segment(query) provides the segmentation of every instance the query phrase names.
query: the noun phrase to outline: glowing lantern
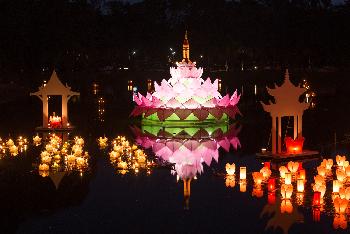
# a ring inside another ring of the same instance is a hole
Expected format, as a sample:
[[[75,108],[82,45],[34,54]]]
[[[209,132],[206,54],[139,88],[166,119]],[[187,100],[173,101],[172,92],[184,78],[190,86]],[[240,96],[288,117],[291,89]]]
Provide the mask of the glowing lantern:
[[[324,159],[321,164],[323,166],[328,170],[331,170],[333,165],[333,159]]]
[[[51,157],[50,156],[46,156],[41,158],[42,163],[49,164],[51,163]]]
[[[271,168],[271,163],[269,162],[264,162],[264,167],[265,167],[269,169]]]
[[[233,162],[232,164],[226,163],[226,166],[225,166],[227,174],[230,176],[234,175],[235,173],[235,165]]]
[[[340,215],[335,215],[334,218],[333,224],[333,228],[336,229],[340,228],[344,230],[347,229],[347,220],[345,214],[338,214]]]
[[[6,143],[7,147],[10,147],[14,145],[14,141],[11,139],[9,139]]]
[[[41,144],[42,137],[41,139],[39,136],[35,136],[34,138],[33,136],[33,141],[34,145],[38,146],[39,145]]]
[[[302,179],[298,179],[297,182],[297,191],[300,192],[304,192],[304,180]]]
[[[134,81],[130,80],[128,82],[128,91],[132,91],[133,89],[133,82]]]
[[[296,195],[297,204],[300,205],[304,204],[303,203],[304,197],[304,193],[302,192],[297,192]]]
[[[348,167],[350,163],[348,163],[350,162],[346,160],[345,162],[344,160],[343,166],[344,168]]]
[[[347,177],[350,177],[350,166],[348,166],[347,168],[346,166],[345,172]]]
[[[281,178],[285,178],[285,174],[289,171],[288,170],[285,166],[281,166],[279,169]]]
[[[107,137],[101,138],[103,137],[99,137],[98,142],[100,148],[103,149],[107,147],[107,143],[108,139]]]
[[[234,176],[226,176],[226,180],[225,183],[226,187],[231,187],[232,189],[235,185],[235,180]]]
[[[348,203],[349,201],[346,199],[342,199],[338,197],[334,199],[334,206],[336,213],[341,214],[345,213],[346,209],[347,209]]]
[[[314,177],[315,183],[315,184],[319,185],[323,185],[325,183],[324,179],[325,178],[319,175],[317,175]]]
[[[240,192],[246,192],[246,184],[247,186],[246,181],[245,179],[243,180],[241,180],[240,183]]]
[[[325,167],[324,166],[321,166],[317,167],[318,174],[323,177],[325,176],[327,171]]]
[[[317,191],[315,191],[313,197],[313,205],[316,206],[320,206],[321,202],[321,192]]]
[[[292,182],[292,174],[290,172],[286,172],[288,173],[285,173],[285,184],[291,184]]]
[[[339,191],[339,196],[340,198],[350,200],[350,187],[346,187],[348,188],[340,188]]]
[[[298,154],[302,153],[303,145],[305,139],[302,137],[303,138],[298,138],[294,140],[290,137],[286,137],[285,140],[286,147],[287,149],[287,153],[290,154]]]
[[[39,167],[39,171],[48,171],[49,169],[49,165],[45,164],[40,164]]]
[[[343,167],[344,165],[345,160],[346,162],[346,156],[343,156],[337,155],[336,158],[337,165],[340,167]]]
[[[18,147],[14,145],[13,145],[9,147],[9,150],[12,156],[17,156],[18,154]]]
[[[268,191],[271,192],[275,190],[275,179],[274,178],[270,178],[268,181]]]
[[[271,174],[271,170],[267,167],[264,166],[260,171],[260,174],[261,172],[265,180],[269,178]]]
[[[291,173],[295,173],[297,172],[299,167],[299,163],[297,162],[289,161],[287,165],[289,170]]]
[[[303,169],[298,171],[300,172],[297,174],[299,174],[298,178],[304,180],[306,179],[306,171]]]
[[[268,204],[272,204],[271,205],[275,204],[276,200],[276,194],[274,192],[270,192],[269,194],[268,192]]]
[[[246,167],[240,167],[240,178],[241,180],[245,180],[246,178]]]
[[[123,170],[127,169],[127,163],[123,161],[122,161],[118,163],[117,166],[119,169],[123,169]]]
[[[67,158],[68,165],[69,164],[75,164],[76,156],[72,155],[68,155]]]
[[[293,212],[293,206],[290,200],[284,200],[286,199],[282,200],[280,210],[283,215],[283,213],[287,213],[289,214]]]
[[[79,167],[83,167],[87,164],[86,163],[85,159],[81,157],[77,157],[76,160],[78,168]]]
[[[252,174],[254,182],[256,185],[261,185],[262,182],[264,178],[263,174],[259,172],[253,172]]]
[[[313,212],[313,221],[318,222],[320,221],[320,216],[321,212],[319,207],[314,207],[312,208]]]
[[[293,186],[290,184],[282,184],[281,187],[281,194],[283,199],[290,199],[292,195],[293,191]]]
[[[346,180],[346,175],[344,171],[342,170],[337,170],[336,172],[337,178],[340,182],[344,182],[345,178]]]
[[[337,180],[333,180],[333,193],[339,193],[340,188],[342,184],[341,182]]]
[[[254,196],[258,198],[262,197],[263,195],[263,191],[260,186],[254,186],[253,189],[252,194],[253,198]]]
[[[326,186],[324,185],[315,184],[313,187],[314,192],[320,192],[321,196],[322,197],[323,197],[326,191]]]
[[[49,118],[49,123],[52,128],[57,128],[61,127],[62,120],[61,117],[57,116],[56,117],[54,112],[52,117],[51,115]]]

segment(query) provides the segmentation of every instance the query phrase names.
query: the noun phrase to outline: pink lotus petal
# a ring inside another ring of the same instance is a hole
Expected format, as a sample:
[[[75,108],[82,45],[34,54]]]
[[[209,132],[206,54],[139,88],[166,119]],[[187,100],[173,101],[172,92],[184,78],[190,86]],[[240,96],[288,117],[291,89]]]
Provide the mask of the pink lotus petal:
[[[191,99],[186,102],[183,104],[186,108],[191,109],[195,109],[199,107],[200,105],[195,101],[191,98]]]
[[[167,108],[178,108],[182,106],[182,104],[178,102],[175,98],[173,98],[169,100],[166,104]]]
[[[231,139],[230,141],[231,145],[235,148],[233,149],[238,149],[236,148],[241,147],[241,145],[239,139],[236,137],[235,137]]]
[[[230,103],[230,98],[228,93],[227,95],[225,95],[222,99],[218,101],[218,105],[220,106],[227,107]]]
[[[228,152],[230,148],[230,143],[227,138],[225,138],[223,139],[219,141],[218,140],[218,144]]]

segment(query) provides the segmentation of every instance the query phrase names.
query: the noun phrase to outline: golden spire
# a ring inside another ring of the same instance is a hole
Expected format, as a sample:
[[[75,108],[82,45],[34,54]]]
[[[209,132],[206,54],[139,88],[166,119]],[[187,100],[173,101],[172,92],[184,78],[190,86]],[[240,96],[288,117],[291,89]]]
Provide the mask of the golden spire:
[[[186,29],[185,36],[183,44],[183,62],[187,62],[186,63],[190,62],[189,57],[189,45],[187,33],[187,31]]]
[[[187,211],[189,208],[190,195],[191,179],[183,179],[184,185],[184,197],[185,207],[184,207]]]

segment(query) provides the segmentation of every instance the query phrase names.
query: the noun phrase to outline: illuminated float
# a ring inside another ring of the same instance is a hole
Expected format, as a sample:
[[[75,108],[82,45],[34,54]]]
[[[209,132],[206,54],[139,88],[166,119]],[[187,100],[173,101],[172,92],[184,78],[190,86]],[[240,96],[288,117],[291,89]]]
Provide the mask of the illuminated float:
[[[298,86],[295,86],[291,83],[288,70],[286,70],[283,85],[273,89],[266,88],[269,94],[274,97],[275,101],[274,103],[269,103],[268,105],[261,103],[265,111],[270,113],[272,118],[271,139],[271,151],[267,152],[265,151],[257,155],[263,157],[277,158],[302,157],[308,157],[318,155],[318,151],[311,151],[303,149],[305,139],[302,135],[302,122],[303,112],[310,107],[310,103],[302,102],[299,101],[300,96],[306,92],[306,89]],[[293,118],[294,126],[293,138],[289,136],[284,137],[286,149],[282,149],[282,118],[285,117]]]
[[[163,79],[159,85],[156,81],[154,84],[154,92],[144,96],[139,93],[133,97],[137,105],[131,113],[132,117],[142,115],[142,120],[143,124],[159,124],[163,125],[176,124],[201,124],[223,122],[228,122],[229,117],[234,118],[239,111],[236,105],[239,101],[240,97],[236,90],[232,96],[228,94],[222,97],[218,90],[219,82],[217,78],[213,83],[208,77],[205,81],[202,78],[203,68],[196,68],[196,62],[191,62],[189,56],[189,44],[186,31],[183,47],[183,58],[181,62],[176,63],[176,67],[171,67],[170,70],[171,77],[168,81]]]
[[[203,164],[209,166],[213,160],[218,161],[219,155],[219,148],[229,151],[232,146],[235,150],[240,146],[240,142],[237,136],[240,130],[234,125],[229,126],[225,125],[221,125],[208,127],[176,127],[152,126],[142,125],[141,129],[137,127],[133,127],[132,129],[136,137],[136,142],[145,149],[151,149],[157,157],[168,163],[173,164],[173,168],[172,173],[178,176],[176,177],[184,181],[184,188],[185,208],[189,209],[190,187],[191,180],[203,172]]]
[[[39,97],[42,101],[43,105],[43,115],[42,126],[36,129],[41,130],[49,130],[53,128],[58,129],[64,130],[68,130],[72,128],[68,121],[68,102],[71,97],[77,95],[77,96],[81,95],[77,92],[73,92],[70,87],[66,85],[66,86],[62,84],[57,75],[55,70],[54,70],[48,83],[40,86],[38,91],[30,94],[31,96],[35,96]],[[51,116],[49,116],[49,96],[61,96],[62,99],[61,116],[56,116],[55,113]]]

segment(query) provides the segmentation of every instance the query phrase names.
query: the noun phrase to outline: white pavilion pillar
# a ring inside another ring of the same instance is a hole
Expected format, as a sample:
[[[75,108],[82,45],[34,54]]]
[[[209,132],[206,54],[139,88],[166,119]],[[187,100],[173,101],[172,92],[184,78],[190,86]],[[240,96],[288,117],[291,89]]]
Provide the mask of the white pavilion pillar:
[[[48,127],[48,96],[46,95],[42,95],[43,111],[43,126],[41,127],[46,128]]]
[[[272,126],[271,130],[272,146],[272,154],[276,154],[276,116],[272,116]]]
[[[68,106],[67,108],[68,99],[66,95],[62,95],[62,113],[61,111],[62,115],[61,117],[62,119],[62,127],[66,128],[67,127],[68,119]]]
[[[296,115],[293,116],[294,122],[294,129],[293,127],[294,134],[293,135],[294,139],[296,139],[298,135],[298,116]]]
[[[281,153],[282,149],[282,141],[281,143],[282,135],[282,128],[281,130],[282,126],[281,121],[281,116],[279,116],[278,118],[277,116],[278,122],[278,153]]]
[[[300,114],[299,112],[298,117],[298,137],[302,137],[302,113]]]

